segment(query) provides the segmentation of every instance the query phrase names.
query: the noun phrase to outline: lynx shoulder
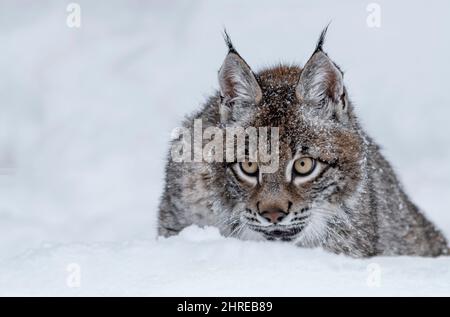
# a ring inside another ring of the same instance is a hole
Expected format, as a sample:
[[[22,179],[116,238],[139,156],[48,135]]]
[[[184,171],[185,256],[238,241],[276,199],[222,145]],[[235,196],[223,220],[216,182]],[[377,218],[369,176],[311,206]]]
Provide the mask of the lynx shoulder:
[[[353,105],[348,96],[341,70],[322,49],[326,30],[321,35],[316,48],[304,67],[280,65],[254,73],[225,35],[229,51],[218,74],[220,90],[208,99],[200,111],[186,118],[181,129],[182,133],[172,140],[171,149],[166,168],[165,186],[159,209],[158,232],[164,236],[174,235],[190,224],[217,226],[223,235],[247,239],[287,241],[302,247],[320,247],[329,251],[359,257],[378,255],[404,255],[437,256],[449,253],[446,239],[406,195],[393,170],[375,143],[362,128],[355,115]]]

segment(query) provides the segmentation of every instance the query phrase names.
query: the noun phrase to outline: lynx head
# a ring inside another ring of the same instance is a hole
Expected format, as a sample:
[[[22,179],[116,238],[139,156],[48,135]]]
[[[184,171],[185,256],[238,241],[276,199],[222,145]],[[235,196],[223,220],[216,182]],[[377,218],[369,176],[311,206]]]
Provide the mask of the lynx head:
[[[345,220],[345,205],[351,202],[361,180],[362,138],[344,87],[342,72],[322,49],[326,28],[322,33],[315,50],[303,68],[296,66],[278,66],[255,73],[238,53],[226,36],[229,51],[219,72],[219,80],[221,97],[220,120],[224,125],[239,125],[243,127],[277,127],[279,131],[279,168],[273,173],[261,173],[260,163],[247,161],[230,163],[215,172],[217,191],[221,193],[221,199],[231,212],[230,219],[234,219],[231,231],[240,232],[249,229],[270,240],[292,240],[306,244],[314,244],[332,234],[329,224]]]

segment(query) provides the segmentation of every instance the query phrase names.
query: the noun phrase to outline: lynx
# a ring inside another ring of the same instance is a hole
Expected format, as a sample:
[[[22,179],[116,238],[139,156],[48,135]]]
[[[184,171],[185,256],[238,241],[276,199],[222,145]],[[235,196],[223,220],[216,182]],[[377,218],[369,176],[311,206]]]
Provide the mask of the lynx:
[[[158,234],[167,237],[176,234],[189,225],[216,226],[223,235],[244,239],[286,241],[302,247],[312,248],[319,247],[331,252],[356,257],[368,257],[378,255],[402,255],[435,256],[448,254],[449,249],[445,238],[406,195],[393,170],[381,153],[377,145],[362,128],[356,116],[343,81],[343,73],[324,51],[325,28],[322,32],[312,55],[303,67],[280,65],[254,73],[234,47],[225,31],[228,53],[218,73],[220,89],[206,101],[201,110],[187,117],[183,123],[183,128],[192,129],[195,120],[201,120],[203,130],[212,127],[223,129],[230,126],[251,127],[277,127],[279,132],[278,167],[273,173],[261,173],[261,162],[245,159],[240,161],[190,162],[176,162],[169,157],[166,169],[165,186],[159,209]]]

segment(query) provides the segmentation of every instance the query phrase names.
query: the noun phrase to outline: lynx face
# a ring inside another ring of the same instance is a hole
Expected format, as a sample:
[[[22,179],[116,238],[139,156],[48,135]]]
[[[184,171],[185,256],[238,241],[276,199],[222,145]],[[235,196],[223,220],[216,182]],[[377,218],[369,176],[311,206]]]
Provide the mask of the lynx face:
[[[279,167],[275,173],[260,173],[260,163],[247,161],[230,163],[226,166],[225,171],[217,171],[216,175],[222,175],[225,179],[227,199],[231,199],[232,217],[236,218],[233,230],[240,231],[247,228],[270,240],[297,241],[312,244],[328,235],[339,234],[329,230],[328,223],[333,222],[345,221],[345,204],[357,190],[361,178],[362,138],[357,131],[350,104],[346,97],[342,74],[339,69],[322,50],[322,36],[316,49],[304,68],[281,66],[265,70],[255,75],[247,64],[229,43],[230,51],[219,73],[222,98],[222,122],[243,127],[278,127],[280,136],[279,153]],[[223,179],[217,183],[223,185]]]

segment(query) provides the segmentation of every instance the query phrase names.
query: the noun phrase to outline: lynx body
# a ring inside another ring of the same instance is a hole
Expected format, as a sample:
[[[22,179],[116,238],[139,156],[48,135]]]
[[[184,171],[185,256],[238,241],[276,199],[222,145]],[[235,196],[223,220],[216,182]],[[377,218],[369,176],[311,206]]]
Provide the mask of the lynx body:
[[[332,252],[358,257],[381,255],[403,255],[436,256],[449,253],[445,238],[408,198],[389,163],[385,160],[378,147],[361,127],[354,113],[354,107],[348,97],[343,81],[343,73],[323,50],[324,29],[314,52],[303,68],[296,66],[277,66],[254,73],[226,37],[229,51],[219,72],[220,90],[208,99],[200,111],[186,118],[182,127],[191,129],[196,119],[202,121],[202,128],[215,127],[222,129],[227,126],[256,127],[275,127],[279,128],[278,169],[272,173],[261,173],[257,162],[175,162],[169,157],[166,169],[166,183],[159,210],[158,231],[161,236],[172,236],[191,224],[217,226],[223,235],[249,239],[288,241],[302,247],[319,247]]]

